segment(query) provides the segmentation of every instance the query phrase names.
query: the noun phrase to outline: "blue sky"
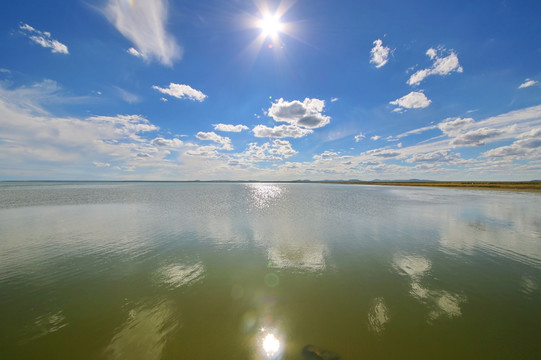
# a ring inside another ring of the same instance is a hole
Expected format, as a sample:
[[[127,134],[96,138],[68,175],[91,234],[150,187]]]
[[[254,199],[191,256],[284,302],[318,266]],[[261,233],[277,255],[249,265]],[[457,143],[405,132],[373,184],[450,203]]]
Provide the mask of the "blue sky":
[[[41,1],[4,1],[0,15],[0,180],[54,179],[73,180],[243,180],[349,179],[520,180],[541,179],[541,1],[349,1],[311,0],[284,1],[165,1],[161,0]]]

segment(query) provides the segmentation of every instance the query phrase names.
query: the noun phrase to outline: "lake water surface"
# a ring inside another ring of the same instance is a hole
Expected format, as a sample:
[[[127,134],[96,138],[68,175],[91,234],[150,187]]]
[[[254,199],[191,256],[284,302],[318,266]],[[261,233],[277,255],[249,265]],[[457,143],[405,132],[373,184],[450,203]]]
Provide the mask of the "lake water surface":
[[[0,359],[308,359],[301,350],[310,343],[326,360],[337,354],[343,359],[541,359],[541,193],[476,190],[318,184],[225,183],[30,183],[0,183]]]

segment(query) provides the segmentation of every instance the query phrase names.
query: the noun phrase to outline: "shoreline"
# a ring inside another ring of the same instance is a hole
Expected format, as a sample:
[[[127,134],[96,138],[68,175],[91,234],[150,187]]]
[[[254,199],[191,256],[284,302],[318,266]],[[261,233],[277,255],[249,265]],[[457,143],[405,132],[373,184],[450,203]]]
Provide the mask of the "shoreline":
[[[264,180],[260,181],[252,180],[190,180],[186,181],[178,180],[84,180],[2,180],[0,184],[19,183],[25,183],[29,184],[36,183],[153,183],[250,183],[280,183],[303,184],[329,184],[354,185],[402,186],[421,187],[469,188],[478,189],[509,190],[541,191],[541,181],[362,181],[332,180],[314,181],[304,180],[282,181],[274,181]]]
[[[451,181],[441,182],[437,181],[429,182],[388,181],[374,182],[359,182],[338,181],[334,182],[321,182],[324,183],[346,184],[355,185],[370,185],[389,186],[432,187],[459,188],[487,189],[498,190],[514,190],[537,191],[541,191],[541,182],[494,182],[472,181]]]

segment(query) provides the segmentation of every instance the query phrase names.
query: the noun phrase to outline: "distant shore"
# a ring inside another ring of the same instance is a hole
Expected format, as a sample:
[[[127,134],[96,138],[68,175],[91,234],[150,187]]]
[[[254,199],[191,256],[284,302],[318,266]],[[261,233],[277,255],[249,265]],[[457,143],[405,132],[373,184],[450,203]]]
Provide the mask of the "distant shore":
[[[468,188],[500,189],[505,190],[518,190],[537,191],[541,191],[541,182],[489,182],[467,181],[457,181],[443,182],[435,181],[421,182],[407,181],[401,182],[399,181],[363,182],[337,181],[335,182],[325,182],[328,183],[362,185],[372,185],[395,186],[409,186],[432,187]]]
[[[269,181],[247,180],[191,180],[185,181],[165,180],[121,180],[123,181],[109,180],[42,180],[24,180],[22,181],[0,181],[0,184],[15,184],[52,183],[154,183],[251,183],[279,183],[310,184],[331,184],[354,185],[402,186],[419,187],[435,187],[458,188],[488,189],[499,190],[515,190],[541,192],[541,181],[441,181],[419,180],[406,180],[402,181],[384,180],[367,181],[357,180],[331,180],[313,181],[307,180],[285,181],[267,180]]]

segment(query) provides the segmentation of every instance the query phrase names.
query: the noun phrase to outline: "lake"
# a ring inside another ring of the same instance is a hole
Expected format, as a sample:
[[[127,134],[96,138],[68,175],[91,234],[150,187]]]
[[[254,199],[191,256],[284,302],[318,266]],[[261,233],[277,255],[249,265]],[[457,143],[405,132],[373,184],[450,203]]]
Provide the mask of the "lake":
[[[313,359],[368,359],[537,359],[541,357],[541,193],[481,190],[287,183],[0,182],[0,359]]]

